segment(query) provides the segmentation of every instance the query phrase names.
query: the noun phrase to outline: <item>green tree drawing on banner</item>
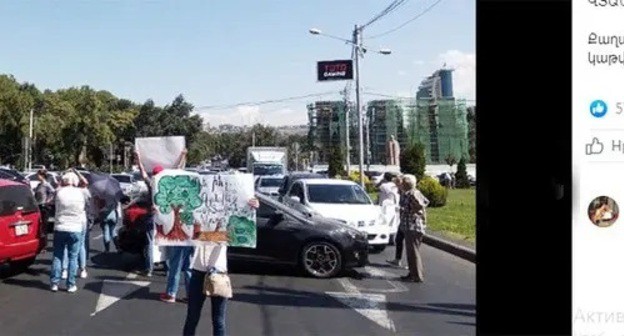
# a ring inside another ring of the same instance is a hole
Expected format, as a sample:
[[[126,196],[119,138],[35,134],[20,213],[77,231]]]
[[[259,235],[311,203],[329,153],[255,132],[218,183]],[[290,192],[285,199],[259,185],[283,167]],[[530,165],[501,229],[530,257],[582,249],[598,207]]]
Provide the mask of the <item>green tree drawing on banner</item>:
[[[182,225],[194,226],[193,211],[201,206],[202,202],[200,195],[201,186],[199,180],[187,175],[180,176],[165,176],[161,178],[158,183],[158,191],[154,198],[154,202],[162,214],[170,214],[173,210],[174,218],[173,228],[165,235],[161,226],[157,226],[157,234],[164,239],[182,241],[190,238],[183,229]]]

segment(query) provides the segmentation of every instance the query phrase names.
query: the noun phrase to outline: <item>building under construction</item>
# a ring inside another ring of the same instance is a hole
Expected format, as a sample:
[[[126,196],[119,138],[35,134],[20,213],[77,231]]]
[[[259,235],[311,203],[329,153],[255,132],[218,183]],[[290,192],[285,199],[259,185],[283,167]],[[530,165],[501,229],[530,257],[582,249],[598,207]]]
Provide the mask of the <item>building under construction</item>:
[[[393,135],[398,142],[402,149],[406,147],[407,141],[404,122],[404,110],[402,104],[396,100],[376,100],[368,102],[366,116],[368,130],[366,140],[369,148],[367,164],[386,164],[386,145]]]
[[[458,161],[462,158],[469,159],[469,152],[467,110],[465,100],[458,100],[454,98],[452,84],[452,70],[444,69],[437,71],[421,83],[416,96],[416,102],[411,106],[407,118],[408,130],[407,128],[408,140],[411,143],[419,142],[425,146],[426,159],[428,164],[445,163],[451,157]]]
[[[348,104],[344,101],[319,101],[308,105],[309,135],[309,141],[317,150],[315,157],[310,160],[314,163],[325,163],[329,162],[330,150],[336,147],[341,147],[344,154],[346,146],[346,119]],[[351,141],[351,154],[357,153],[357,142],[355,140],[357,136],[357,130],[354,126],[357,118],[353,118],[349,114],[349,137]]]

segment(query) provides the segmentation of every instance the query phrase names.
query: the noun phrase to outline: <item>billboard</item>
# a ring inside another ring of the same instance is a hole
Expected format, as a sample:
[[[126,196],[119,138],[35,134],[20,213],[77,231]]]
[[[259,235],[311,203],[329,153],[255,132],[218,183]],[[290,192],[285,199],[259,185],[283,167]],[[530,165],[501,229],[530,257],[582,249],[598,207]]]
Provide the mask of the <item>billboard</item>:
[[[335,60],[333,61],[321,61],[317,62],[317,75],[318,81],[348,80],[353,79],[353,60]]]

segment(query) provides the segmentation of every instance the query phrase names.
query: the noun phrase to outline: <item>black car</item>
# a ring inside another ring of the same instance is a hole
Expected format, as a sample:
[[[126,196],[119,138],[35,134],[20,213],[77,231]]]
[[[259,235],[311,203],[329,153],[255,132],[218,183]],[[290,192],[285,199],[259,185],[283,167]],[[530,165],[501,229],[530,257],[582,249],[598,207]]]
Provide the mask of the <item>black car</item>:
[[[234,261],[248,261],[287,265],[298,267],[307,275],[318,278],[327,278],[335,276],[345,270],[355,267],[363,267],[368,261],[368,243],[366,235],[335,220],[318,217],[309,218],[260,193],[256,193],[256,197],[260,200],[260,208],[256,211],[257,234],[257,245],[255,249],[236,247],[229,247],[228,252],[228,258]]]
[[[307,218],[295,210],[291,209],[260,193],[255,193],[261,204],[256,213],[257,233],[257,248],[229,247],[228,252],[228,259],[237,262],[265,263],[294,266],[300,268],[305,274],[318,278],[329,278],[351,268],[364,266],[368,261],[368,243],[366,235],[337,221],[319,217]],[[145,243],[145,227],[142,222],[143,215],[139,209],[134,208],[133,213],[126,212],[124,218],[124,226],[120,229],[116,239],[116,243],[120,250],[131,253],[140,254]],[[131,218],[137,222],[132,222]]]
[[[327,178],[327,175],[318,173],[306,172],[292,172],[292,173],[285,175],[281,184],[278,190],[278,202],[282,202],[283,197],[288,191],[293,183],[298,180],[303,179],[323,178]]]

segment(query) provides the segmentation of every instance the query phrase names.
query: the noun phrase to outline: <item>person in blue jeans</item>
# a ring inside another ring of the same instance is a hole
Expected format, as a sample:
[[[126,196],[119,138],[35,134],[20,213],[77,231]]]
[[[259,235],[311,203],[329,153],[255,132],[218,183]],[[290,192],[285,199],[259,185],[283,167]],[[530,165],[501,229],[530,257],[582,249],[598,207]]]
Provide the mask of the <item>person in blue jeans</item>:
[[[104,208],[100,214],[102,219],[100,225],[102,229],[105,252],[110,252],[110,242],[115,240],[116,234],[115,228],[121,220],[121,211],[120,204],[118,203],[115,205],[109,206]]]
[[[181,272],[184,274],[185,287],[187,298],[189,291],[189,285],[191,274],[190,265],[194,250],[194,246],[167,246],[166,251],[168,272],[167,275],[167,283],[166,292],[160,295],[160,300],[164,302],[175,303],[178,290]]]
[[[205,301],[207,297],[204,292],[204,281],[207,274],[214,272],[223,273],[227,273],[227,246],[224,244],[197,245],[193,254],[192,263],[192,273],[187,294],[188,298],[187,309],[187,314],[183,330],[183,336],[195,335],[198,324],[201,317],[202,309]],[[226,329],[226,312],[227,298],[216,296],[210,296],[212,312],[212,317],[213,335],[217,336],[221,336],[225,335]],[[259,202],[255,197],[248,201],[250,208],[257,209],[259,206]]]
[[[76,187],[79,182],[77,175],[73,173],[66,173],[62,178],[62,187],[58,189],[55,198],[55,209],[56,207],[53,246],[53,262],[50,276],[51,290],[54,292],[58,291],[62,270],[62,262],[64,250],[68,249],[68,264],[67,291],[71,293],[77,291],[76,281],[77,263],[81,237],[87,222],[87,218],[85,208],[86,203],[85,196],[82,190]]]

